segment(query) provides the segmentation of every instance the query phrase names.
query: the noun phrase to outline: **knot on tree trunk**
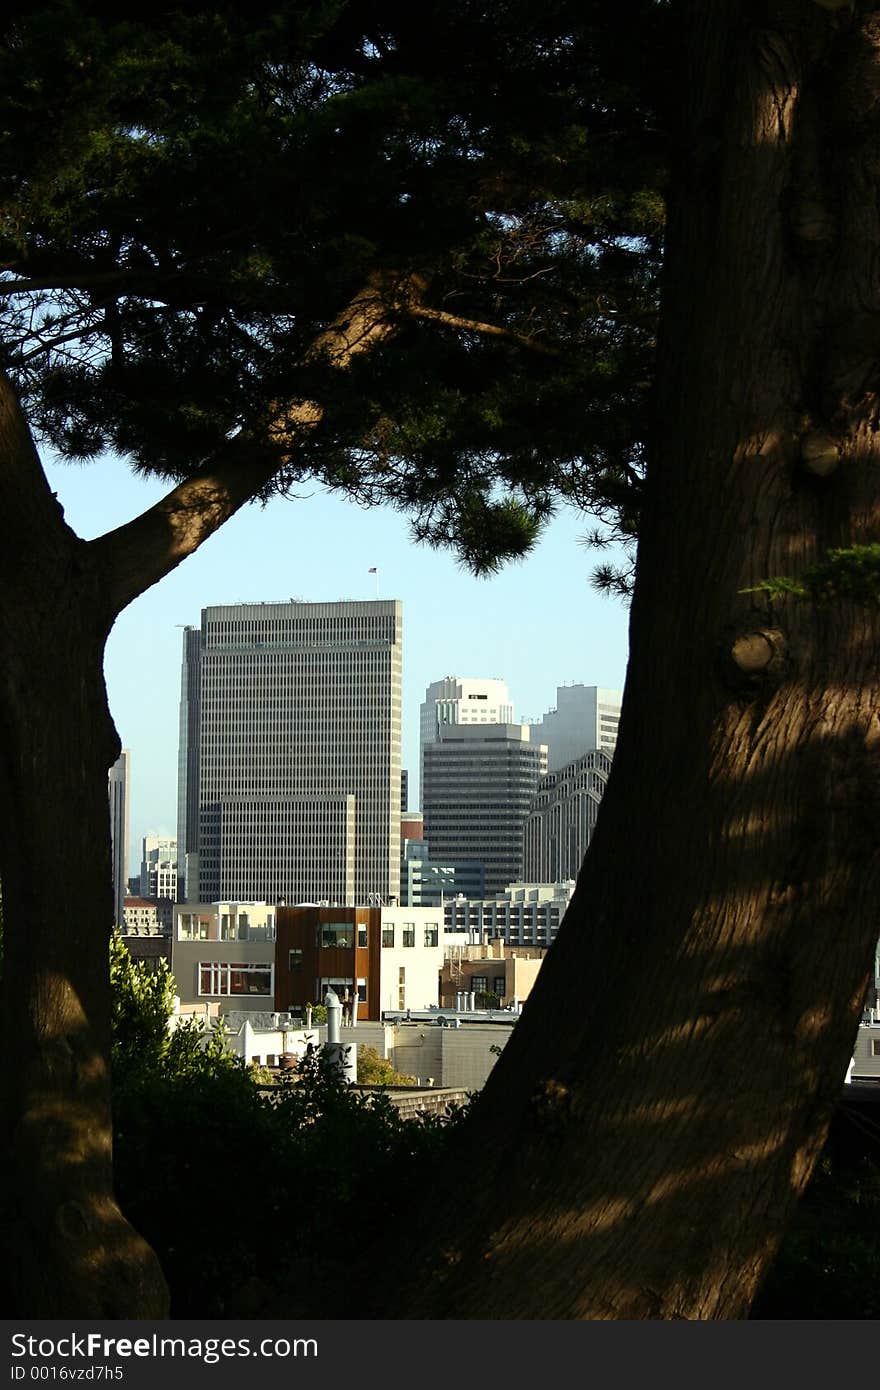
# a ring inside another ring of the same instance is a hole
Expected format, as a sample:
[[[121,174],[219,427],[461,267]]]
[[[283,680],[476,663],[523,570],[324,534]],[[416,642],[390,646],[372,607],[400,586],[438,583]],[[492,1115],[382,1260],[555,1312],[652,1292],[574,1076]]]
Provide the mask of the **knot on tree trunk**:
[[[724,661],[727,683],[736,686],[746,683],[750,686],[769,682],[778,683],[786,672],[788,661],[785,636],[780,629],[755,627],[740,632],[729,642]]]
[[[807,472],[818,477],[827,477],[838,468],[840,461],[840,448],[834,438],[826,431],[818,429],[809,432],[801,439],[800,454],[802,465]]]
[[[547,1078],[536,1088],[531,1097],[529,1105],[529,1119],[530,1127],[545,1134],[558,1134],[566,1127],[571,1117],[572,1093],[567,1085],[554,1078]]]
[[[837,219],[833,211],[819,197],[800,197],[792,204],[789,215],[791,231],[798,241],[816,249],[824,249],[832,244],[836,238],[838,227]]]

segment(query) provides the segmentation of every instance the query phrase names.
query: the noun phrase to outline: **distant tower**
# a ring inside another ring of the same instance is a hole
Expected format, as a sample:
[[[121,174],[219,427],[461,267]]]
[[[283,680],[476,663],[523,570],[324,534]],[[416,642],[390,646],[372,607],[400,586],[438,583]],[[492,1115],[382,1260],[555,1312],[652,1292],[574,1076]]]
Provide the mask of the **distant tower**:
[[[612,760],[605,752],[595,749],[542,777],[524,828],[523,879],[532,883],[557,883],[577,878],[594,831],[599,807],[606,788]]]
[[[424,788],[424,750],[426,745],[438,742],[442,731],[451,725],[513,724],[514,708],[506,683],[501,679],[463,678],[448,676],[427,686],[424,701],[420,708],[421,788]]]
[[[441,729],[439,741],[423,746],[424,772],[423,802],[424,834],[432,863],[482,864],[484,872],[483,891],[488,897],[522,878],[523,829],[541,777],[547,770],[547,747],[532,741],[528,724],[488,724],[475,726],[461,723]],[[458,892],[461,876],[457,869],[455,881]]]
[[[580,684],[557,687],[557,706],[543,715],[542,719],[532,725],[534,738],[548,746],[548,770],[554,771],[593,750],[599,750],[611,757],[615,751],[622,698],[620,691]]]
[[[199,762],[201,707],[201,679],[200,666],[202,635],[200,629],[188,626],[184,628],[179,721],[177,841],[178,866],[177,871],[178,898],[182,901],[195,900],[198,894]]]
[[[146,899],[169,899],[174,902],[177,896],[177,841],[175,837],[148,835],[142,839],[142,856],[138,892],[139,896]]]
[[[108,779],[112,865],[112,876],[114,896],[114,924],[121,928],[124,924],[124,901],[127,894],[129,847],[130,772],[131,762],[130,750],[123,750],[117,760],[109,770]]]
[[[399,894],[400,858],[402,606],[398,600],[325,602],[249,603],[203,609],[200,630],[185,632],[181,709],[180,808],[179,839],[191,873],[197,863],[197,882],[186,883],[189,901],[322,901],[357,905]]]

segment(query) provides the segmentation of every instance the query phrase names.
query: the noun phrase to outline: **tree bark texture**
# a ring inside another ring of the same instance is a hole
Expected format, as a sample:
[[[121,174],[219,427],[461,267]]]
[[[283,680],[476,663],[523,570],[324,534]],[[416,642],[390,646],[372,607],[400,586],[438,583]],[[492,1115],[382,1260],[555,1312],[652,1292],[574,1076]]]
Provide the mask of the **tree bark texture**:
[[[113,1195],[111,1159],[108,946],[113,916],[106,772],[120,750],[107,705],[101,665],[107,632],[99,575],[87,547],[65,524],[60,507],[49,490],[15,397],[5,384],[0,397],[0,441],[4,534],[0,560],[3,601],[0,610],[0,854],[4,907],[2,1200],[2,1302],[7,1314],[34,1317],[159,1317],[167,1313],[167,1292],[157,1259],[120,1213]]]
[[[821,1148],[850,1057],[878,930],[880,767],[877,613],[841,600],[826,608],[744,592],[766,577],[797,574],[832,547],[873,540],[878,534],[880,295],[876,267],[880,181],[880,10],[833,12],[809,2],[750,4],[729,1],[691,7],[676,182],[672,190],[656,420],[631,622],[631,654],[615,761],[594,839],[558,940],[462,1139],[452,1201],[441,1205],[432,1254],[396,1295],[399,1316],[535,1319],[727,1319],[744,1317]],[[810,445],[820,435],[831,441],[831,469],[814,470]]]

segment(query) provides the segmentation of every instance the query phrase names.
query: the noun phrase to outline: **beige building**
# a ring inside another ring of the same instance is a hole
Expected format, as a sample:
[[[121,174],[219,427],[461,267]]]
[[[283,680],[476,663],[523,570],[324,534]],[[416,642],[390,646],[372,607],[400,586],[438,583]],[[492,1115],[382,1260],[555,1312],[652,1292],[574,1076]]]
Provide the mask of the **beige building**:
[[[512,1014],[486,1022],[468,1021],[457,1027],[446,1026],[440,1015],[433,1021],[391,1024],[365,1021],[354,1027],[343,1025],[341,1035],[344,1045],[355,1051],[367,1045],[389,1060],[395,1071],[414,1078],[418,1086],[473,1091],[482,1088],[498,1057],[509,1040],[519,1015]],[[309,1045],[320,1046],[327,1041],[327,1026],[300,1027],[286,1013],[242,1012],[230,1009],[228,1020],[224,1017],[224,1034],[230,1050],[247,1063],[272,1069],[301,1057]],[[204,1009],[181,1005],[172,1022],[172,1026],[195,1016],[205,1022],[207,1042],[219,1014],[215,1004]],[[413,1091],[413,1110],[425,1104],[426,1096]]]
[[[213,904],[181,903],[175,907],[171,965],[181,1006],[217,1004],[221,1013],[231,1010],[272,1010],[274,1006],[274,972],[276,908],[264,902],[218,902]]]
[[[159,905],[155,900],[134,896],[126,896],[123,901],[123,933],[134,935],[155,935],[161,932],[162,925],[159,912]]]
[[[474,1091],[483,1086],[498,1057],[510,1038],[519,1015],[510,1014],[509,1018],[483,1023],[472,1021],[464,1022],[458,1027],[443,1026],[438,1023],[401,1023],[393,1029],[387,1054],[397,1072],[417,1078],[419,1083]]]
[[[875,1010],[867,1010],[866,1018],[860,1024],[854,1048],[853,1056],[847,1076],[847,1081],[870,1081],[875,1083],[880,1080],[880,1018]]]
[[[177,898],[177,841],[175,837],[152,835],[148,835],[142,838],[142,853],[139,889],[141,897],[148,899],[168,899],[173,903]]]
[[[440,978],[440,1008],[455,1008],[459,994],[474,994],[477,1008],[485,1006],[487,996],[501,1007],[509,1006],[515,1000],[521,1003],[531,991],[546,953],[544,949],[533,947],[510,947],[500,938],[483,945],[446,946],[446,956]]]

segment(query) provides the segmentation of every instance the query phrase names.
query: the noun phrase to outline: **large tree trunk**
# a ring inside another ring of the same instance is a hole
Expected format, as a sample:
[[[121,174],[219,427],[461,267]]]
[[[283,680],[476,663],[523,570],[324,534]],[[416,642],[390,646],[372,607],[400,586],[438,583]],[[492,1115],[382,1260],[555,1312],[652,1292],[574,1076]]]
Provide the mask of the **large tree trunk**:
[[[719,2],[693,6],[681,148],[669,235],[657,421],[631,623],[631,655],[615,762],[594,841],[558,940],[463,1137],[454,1201],[441,1208],[441,1236],[419,1276],[411,1266],[397,1307],[409,1316],[504,1318],[742,1318],[811,1171],[844,1080],[878,931],[880,764],[877,613],[842,601],[826,609],[742,592],[765,577],[796,573],[827,550],[877,536],[878,228],[880,72],[880,11],[860,20],[803,1],[762,5]]]
[[[4,908],[2,1189],[2,1305],[8,1317],[157,1317],[167,1312],[167,1291],[154,1254],[122,1217],[113,1197],[111,1159],[108,944],[113,917],[106,772],[120,749],[105,697],[102,663],[107,627],[99,580],[87,548],[67,527],[47,486],[15,401],[7,390],[0,401],[0,453],[3,459],[4,538],[0,560],[3,600],[0,615],[0,866]]]

